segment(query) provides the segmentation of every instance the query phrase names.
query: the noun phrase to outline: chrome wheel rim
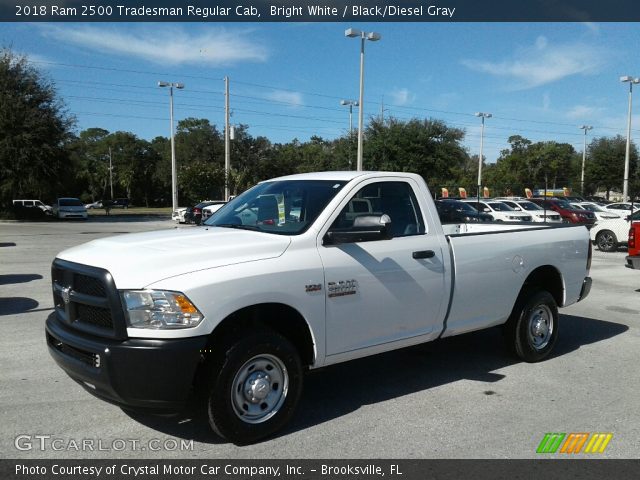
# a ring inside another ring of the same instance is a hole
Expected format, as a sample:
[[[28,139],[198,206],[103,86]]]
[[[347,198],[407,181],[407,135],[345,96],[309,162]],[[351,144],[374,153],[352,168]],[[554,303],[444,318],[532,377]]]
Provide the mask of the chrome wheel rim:
[[[553,333],[554,326],[553,319],[553,314],[550,308],[546,305],[538,305],[530,312],[528,323],[528,333],[529,341],[532,347],[537,350],[543,349],[548,345]]]
[[[252,358],[241,367],[236,374],[232,384],[231,401],[235,414],[245,423],[256,424],[269,420],[278,412],[284,403],[288,392],[289,378],[287,370],[283,362],[275,356],[268,354],[262,354]]]

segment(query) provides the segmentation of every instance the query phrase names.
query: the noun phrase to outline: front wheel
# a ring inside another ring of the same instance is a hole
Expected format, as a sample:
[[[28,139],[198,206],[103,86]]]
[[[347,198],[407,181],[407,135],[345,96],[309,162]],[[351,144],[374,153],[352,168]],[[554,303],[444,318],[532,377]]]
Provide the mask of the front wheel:
[[[617,247],[617,238],[615,234],[611,231],[607,230],[601,230],[596,236],[596,244],[601,251],[606,252],[611,252],[616,251]]]
[[[508,348],[520,358],[527,362],[539,362],[549,355],[558,338],[558,309],[554,298],[549,292],[542,290],[525,289],[520,294],[510,317],[505,326],[505,338]]]
[[[213,366],[213,380],[208,398],[208,415],[211,428],[220,436],[237,444],[247,444],[255,442],[274,433],[285,425],[293,414],[302,390],[303,377],[301,361],[297,350],[288,340],[275,332],[265,331],[254,334],[229,345],[223,358]]]

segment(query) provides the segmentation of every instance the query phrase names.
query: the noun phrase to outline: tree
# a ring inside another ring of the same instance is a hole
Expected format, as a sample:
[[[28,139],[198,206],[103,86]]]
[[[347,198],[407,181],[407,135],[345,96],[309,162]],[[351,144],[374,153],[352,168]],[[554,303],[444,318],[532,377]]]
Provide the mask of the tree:
[[[14,198],[41,198],[48,201],[60,194],[72,194],[71,190],[65,191],[65,181],[73,177],[73,170],[65,146],[72,137],[71,131],[74,121],[64,110],[64,106],[58,98],[53,84],[29,63],[26,57],[16,55],[10,49],[4,48],[0,52],[0,203],[8,206]]]
[[[608,197],[611,190],[616,189],[621,192],[623,181],[626,143],[626,139],[619,135],[612,138],[608,137],[594,138],[589,145],[587,165],[585,169],[585,182],[588,186],[590,191],[605,190]],[[633,172],[637,170],[638,150],[632,142],[630,150],[630,179],[634,178]],[[632,187],[636,185],[632,183]]]
[[[418,173],[430,184],[435,186],[448,184],[458,179],[469,157],[461,144],[465,131],[447,126],[444,122],[432,119],[402,121],[394,118],[383,121],[373,119],[366,131],[366,141],[364,149],[364,167],[368,170],[402,171]]]
[[[510,148],[503,150],[495,165],[487,169],[484,176],[485,184],[489,185],[493,192],[499,195],[524,195],[524,187],[535,188],[541,188],[546,185],[550,188],[570,187],[576,177],[576,152],[570,144],[551,141],[533,142],[519,135],[509,137]]]

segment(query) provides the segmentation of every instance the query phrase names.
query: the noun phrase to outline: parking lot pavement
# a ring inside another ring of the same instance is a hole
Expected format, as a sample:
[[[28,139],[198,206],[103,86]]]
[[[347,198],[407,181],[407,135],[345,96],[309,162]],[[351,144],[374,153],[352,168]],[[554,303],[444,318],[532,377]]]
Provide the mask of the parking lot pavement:
[[[0,455],[5,458],[409,458],[531,458],[546,432],[611,432],[614,436],[602,457],[613,458],[638,458],[640,450],[640,375],[636,374],[640,363],[640,272],[624,268],[624,252],[594,254],[592,269],[593,288],[587,300],[562,310],[560,338],[553,357],[539,364],[526,364],[506,356],[499,329],[492,329],[331,367],[308,375],[300,407],[288,428],[278,437],[245,448],[222,442],[207,429],[205,413],[194,404],[173,418],[129,413],[92,397],[62,372],[48,355],[44,335],[44,321],[52,310],[49,265],[58,251],[106,235],[176,227],[169,221],[150,220],[142,222],[98,222],[0,223],[0,325]]]

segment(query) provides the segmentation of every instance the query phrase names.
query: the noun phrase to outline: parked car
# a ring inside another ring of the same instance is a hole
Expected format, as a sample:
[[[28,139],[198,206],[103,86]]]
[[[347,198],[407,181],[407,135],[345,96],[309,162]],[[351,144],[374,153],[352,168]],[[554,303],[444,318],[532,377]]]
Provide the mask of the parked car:
[[[187,207],[178,207],[177,209],[172,212],[172,220],[180,224],[186,223],[185,216],[187,209]]]
[[[116,198],[116,199],[104,202],[105,207],[112,208],[119,208],[128,209],[130,203],[128,198]]]
[[[604,205],[612,203],[613,202],[608,201],[605,197],[597,196],[586,196],[584,200],[599,204],[600,205]]]
[[[48,215],[52,215],[53,213],[52,207],[43,203],[42,201],[34,199],[17,199],[12,201],[14,212],[17,218],[40,218]]]
[[[192,207],[188,207],[184,215],[185,223],[194,223],[199,226],[202,221],[202,209],[208,206],[213,205],[216,201],[209,201],[203,201],[199,203]]]
[[[616,203],[612,203],[608,204],[603,207],[604,209],[612,211],[615,213],[620,213],[628,215],[633,211],[634,213],[640,210],[640,206],[634,203],[632,209],[632,204],[628,202],[618,202]]]
[[[628,255],[626,258],[626,266],[629,268],[640,269],[640,221],[636,222],[632,222],[628,235]]]
[[[493,217],[488,214],[480,212],[467,203],[456,200],[443,200],[434,201],[441,223],[445,224],[450,223],[486,222],[493,222]]]
[[[224,201],[220,200],[221,201],[215,201],[211,204],[203,208],[202,209],[202,221],[205,221],[207,219],[228,202]]]
[[[548,198],[534,197],[529,200],[547,210],[551,210],[556,212],[561,215],[564,223],[584,224],[589,228],[596,223],[597,219],[594,213],[589,211],[573,208],[567,200],[555,198]]]
[[[51,268],[53,311],[47,313],[45,340],[50,355],[65,372],[90,394],[130,409],[175,409],[183,406],[195,388],[202,391],[202,405],[208,412],[204,419],[216,434],[240,445],[256,442],[282,429],[293,416],[302,394],[305,371],[478,330],[502,326],[507,346],[516,357],[527,362],[541,362],[553,352],[562,322],[557,310],[585,299],[590,291],[591,242],[585,228],[548,225],[477,223],[464,224],[470,233],[447,234],[458,226],[441,224],[425,181],[419,175],[402,172],[330,172],[301,174],[264,181],[242,194],[206,222],[207,228],[156,231],[103,238],[58,253]],[[352,201],[368,200],[372,213],[347,218]],[[583,335],[584,324],[568,322],[561,336]],[[286,216],[297,198],[304,199],[297,220]],[[257,204],[257,216],[241,214]],[[379,372],[361,372],[383,382]]]
[[[501,201],[493,200],[482,200],[479,202],[475,199],[467,199],[462,201],[469,204],[480,211],[491,215],[495,221],[502,222],[532,222],[532,216],[528,213],[515,210]]]
[[[613,211],[607,210],[593,202],[575,202],[570,204],[576,208],[590,211],[594,213],[598,221],[613,219],[620,219],[625,217],[624,212],[620,211],[620,214]]]
[[[58,198],[54,204],[52,205],[53,215],[59,219],[68,218],[76,218],[87,219],[88,215],[87,211],[83,203],[77,198],[65,197],[63,198]]]
[[[556,212],[545,210],[538,205],[528,200],[523,199],[509,200],[511,199],[495,198],[499,200],[517,211],[524,211],[530,215],[531,215],[533,222],[560,223],[562,222],[562,217]]]
[[[617,251],[618,247],[627,243],[629,230],[629,222],[621,218],[598,221],[596,225],[590,230],[590,237],[600,251],[607,252],[613,252]]]
[[[85,207],[87,210],[92,209],[103,208],[103,201],[101,200],[99,200],[92,203],[85,204]]]

